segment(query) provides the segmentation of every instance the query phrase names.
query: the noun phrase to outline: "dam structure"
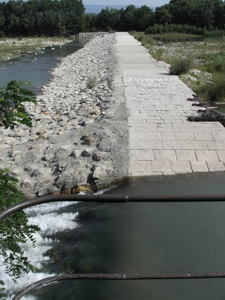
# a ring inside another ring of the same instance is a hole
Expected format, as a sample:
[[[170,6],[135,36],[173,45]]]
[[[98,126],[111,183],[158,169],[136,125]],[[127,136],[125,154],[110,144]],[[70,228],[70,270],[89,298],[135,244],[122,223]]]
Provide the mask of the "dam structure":
[[[191,122],[187,120],[187,116],[197,116],[198,107],[192,106],[192,102],[186,100],[193,97],[193,91],[190,89],[176,76],[169,75],[169,66],[164,62],[156,61],[142,45],[130,35],[124,32],[116,33],[116,54],[121,65],[125,99],[129,114],[128,124],[129,128],[129,156],[130,160],[129,171],[129,176],[162,175],[169,175],[181,173],[202,172],[225,171],[225,128],[218,122]]]

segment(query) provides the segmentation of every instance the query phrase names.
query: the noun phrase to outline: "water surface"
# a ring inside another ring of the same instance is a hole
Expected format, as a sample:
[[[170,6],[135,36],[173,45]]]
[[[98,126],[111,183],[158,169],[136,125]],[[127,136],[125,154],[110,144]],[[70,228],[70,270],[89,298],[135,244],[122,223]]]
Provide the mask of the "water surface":
[[[78,203],[67,208],[70,212],[79,211],[79,217],[77,221],[79,227],[54,235],[62,242],[56,247],[61,258],[46,268],[49,272],[75,273],[117,273],[122,274],[159,273],[224,272],[225,266],[225,240],[224,236],[225,222],[225,203],[140,203],[118,204],[98,204]],[[39,299],[123,299],[180,300],[225,299],[225,287],[223,279],[204,279],[206,280],[144,281],[111,282],[87,281],[67,281],[43,287],[33,294]],[[225,173],[208,173],[173,176],[164,176],[137,178],[131,179],[123,186],[107,191],[107,193],[142,194],[220,194],[225,193]]]
[[[25,54],[20,57],[11,60],[5,64],[1,64],[0,69],[0,87],[6,86],[8,82],[12,80],[23,81],[28,81],[32,83],[32,90],[37,93],[39,92],[41,87],[51,78],[51,70],[55,68],[59,62],[59,59],[73,53],[77,50],[83,47],[82,40],[80,43],[77,39],[76,41],[69,43],[65,44],[62,46],[48,47],[40,53],[39,51],[36,55],[33,53],[29,54]]]

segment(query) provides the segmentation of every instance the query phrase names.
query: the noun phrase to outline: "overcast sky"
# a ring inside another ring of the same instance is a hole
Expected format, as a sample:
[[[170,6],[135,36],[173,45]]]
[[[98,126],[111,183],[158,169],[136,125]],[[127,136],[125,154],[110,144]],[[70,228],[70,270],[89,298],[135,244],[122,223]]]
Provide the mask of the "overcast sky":
[[[108,5],[127,5],[132,4],[138,6],[146,5],[150,7],[154,7],[163,5],[169,3],[169,0],[83,0],[83,4],[86,5],[86,4],[90,4],[95,5],[93,4]]]

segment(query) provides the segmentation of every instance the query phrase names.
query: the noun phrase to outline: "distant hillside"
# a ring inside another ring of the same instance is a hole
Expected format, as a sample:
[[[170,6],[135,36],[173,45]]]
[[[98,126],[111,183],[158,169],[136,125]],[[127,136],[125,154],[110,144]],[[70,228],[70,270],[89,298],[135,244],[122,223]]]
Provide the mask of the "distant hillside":
[[[106,5],[108,6],[100,5],[96,5],[88,4],[83,6],[85,6],[85,12],[86,14],[90,13],[97,14],[101,12],[101,10],[106,8],[106,7],[119,9],[126,8],[126,5]],[[155,7],[150,7],[154,10],[155,10]]]

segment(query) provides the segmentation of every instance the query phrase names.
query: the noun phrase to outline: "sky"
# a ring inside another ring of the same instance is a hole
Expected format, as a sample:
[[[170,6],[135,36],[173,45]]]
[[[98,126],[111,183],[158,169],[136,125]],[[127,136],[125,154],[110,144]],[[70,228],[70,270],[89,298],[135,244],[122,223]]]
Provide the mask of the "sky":
[[[98,5],[96,4],[102,5],[106,5],[104,6],[111,5],[128,5],[132,4],[138,6],[146,5],[150,7],[154,7],[161,6],[170,2],[169,0],[83,0],[83,4],[85,5],[87,4]]]

